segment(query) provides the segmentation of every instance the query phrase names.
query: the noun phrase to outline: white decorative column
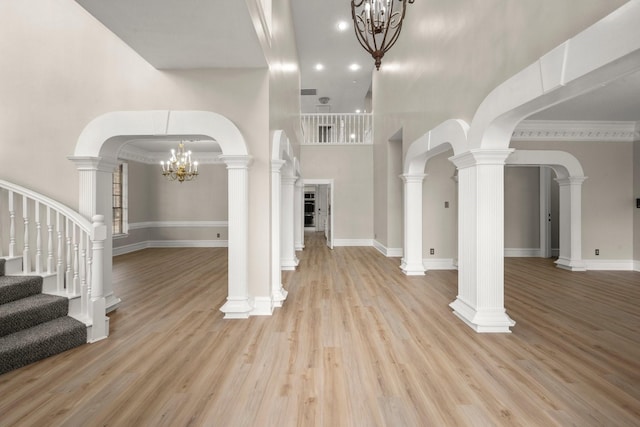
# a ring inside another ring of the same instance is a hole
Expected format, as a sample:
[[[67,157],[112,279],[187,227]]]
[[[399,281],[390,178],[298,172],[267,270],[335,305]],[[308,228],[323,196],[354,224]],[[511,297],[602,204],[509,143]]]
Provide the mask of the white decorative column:
[[[271,167],[271,243],[271,295],[273,307],[281,307],[287,296],[287,291],[282,287],[281,278],[281,183],[281,169],[286,162],[283,160],[271,160]]]
[[[507,314],[504,307],[504,168],[505,160],[513,150],[473,150],[449,159],[458,167],[459,214],[458,253],[458,294],[456,300],[450,304],[455,314],[477,332],[508,332],[515,323]]]
[[[404,183],[404,230],[403,257],[401,261],[401,269],[407,275],[424,275],[425,271],[423,259],[422,242],[423,237],[422,226],[422,203],[423,181],[427,174],[416,174],[410,175],[406,174],[401,176]]]
[[[103,282],[102,282],[106,311],[108,313],[116,309],[122,301],[113,294],[112,279],[112,229],[113,223],[112,186],[113,174],[117,165],[116,161],[95,157],[68,157],[75,163],[79,173],[79,213],[89,219],[97,215],[102,215],[106,226],[106,237],[102,254]]]
[[[294,246],[296,251],[300,251],[304,249],[304,184],[302,178],[299,177],[295,183],[294,192]]]
[[[282,187],[281,185],[281,266],[282,270],[295,270],[299,262],[295,254],[294,239],[294,186],[297,179],[295,176],[287,175],[283,175],[281,178]]]
[[[556,263],[558,267],[573,271],[585,271],[586,267],[582,259],[581,238],[581,192],[582,184],[587,177],[580,177],[574,176],[572,177],[555,179],[559,185],[560,221],[559,220],[560,236],[560,252],[559,257]]]
[[[552,168],[541,165],[539,168],[540,222],[540,256],[544,258],[549,258],[552,256],[551,251],[551,193],[550,189]]]
[[[226,314],[223,318],[247,318],[253,307],[253,302],[248,293],[248,168],[251,160],[250,156],[238,155],[223,155],[219,157],[227,165],[228,175],[228,232],[229,236],[228,253],[228,293],[227,302],[219,309]]]

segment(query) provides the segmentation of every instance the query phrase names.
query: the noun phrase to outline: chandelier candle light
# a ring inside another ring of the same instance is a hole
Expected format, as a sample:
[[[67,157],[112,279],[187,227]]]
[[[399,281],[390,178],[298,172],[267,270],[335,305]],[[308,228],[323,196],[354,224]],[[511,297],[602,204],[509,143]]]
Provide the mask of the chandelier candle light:
[[[198,162],[196,161],[192,162],[191,156],[192,152],[191,151],[185,152],[184,142],[180,142],[176,153],[176,149],[171,149],[171,157],[167,162],[161,161],[162,175],[173,181],[177,180],[181,183],[185,181],[190,181],[195,179],[198,174]]]
[[[415,0],[397,0],[400,5],[401,10],[394,10],[395,0],[351,0],[352,18],[354,22],[354,27],[357,38],[362,47],[370,53],[375,60],[376,70],[380,68],[381,60],[384,55],[396,42],[400,34],[406,10],[407,3],[413,4]]]

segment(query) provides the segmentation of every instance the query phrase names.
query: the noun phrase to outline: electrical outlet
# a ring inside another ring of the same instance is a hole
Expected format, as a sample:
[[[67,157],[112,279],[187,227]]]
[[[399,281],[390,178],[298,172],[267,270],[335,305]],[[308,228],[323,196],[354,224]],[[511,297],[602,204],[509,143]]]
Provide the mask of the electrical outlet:
[[[449,202],[447,201],[444,202],[444,207],[447,208],[449,208]]]
[[[599,249],[595,249],[595,255],[598,256],[599,256]]]
[[[430,255],[434,255],[435,254],[435,250],[434,248],[430,248]]]
[[[217,238],[220,238],[220,233],[217,233]]]

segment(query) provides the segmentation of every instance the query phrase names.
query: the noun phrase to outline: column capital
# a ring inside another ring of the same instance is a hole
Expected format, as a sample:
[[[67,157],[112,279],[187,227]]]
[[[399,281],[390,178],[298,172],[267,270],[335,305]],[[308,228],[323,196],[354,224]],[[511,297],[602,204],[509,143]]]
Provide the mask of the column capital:
[[[586,176],[571,176],[569,177],[561,178],[557,178],[553,179],[561,186],[572,185],[579,185],[583,183],[587,178]]]
[[[274,173],[280,173],[280,172],[282,168],[286,163],[286,161],[278,159],[276,160],[271,160],[271,172]]]
[[[227,169],[248,169],[252,161],[252,157],[248,155],[223,155],[225,154],[219,156],[219,159],[227,165]]]
[[[76,166],[77,170],[82,171],[99,171],[112,173],[117,166],[117,162],[112,160],[100,157],[78,156],[68,156],[67,158],[73,162]]]
[[[427,175],[428,174],[402,174],[398,176],[403,180],[404,183],[422,183]]]
[[[463,169],[479,165],[504,165],[507,158],[516,149],[473,149],[458,155],[450,157],[449,160],[459,169]]]
[[[281,176],[281,181],[283,185],[294,185],[298,179],[297,177],[289,175],[285,175]]]

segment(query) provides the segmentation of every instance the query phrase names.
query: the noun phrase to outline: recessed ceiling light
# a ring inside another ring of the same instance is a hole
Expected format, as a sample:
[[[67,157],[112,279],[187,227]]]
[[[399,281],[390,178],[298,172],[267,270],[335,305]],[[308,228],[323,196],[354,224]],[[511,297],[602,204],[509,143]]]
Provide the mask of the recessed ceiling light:
[[[320,71],[324,69],[324,65],[320,63],[319,63],[315,65],[315,70]]]
[[[355,112],[355,113],[359,113],[357,114],[361,113],[361,110],[360,109],[356,109]]]
[[[349,25],[346,21],[339,21],[337,24],[337,29],[340,31],[345,31],[348,29]]]
[[[356,71],[360,69],[360,66],[358,64],[354,63],[350,65],[349,64],[349,69],[353,71]]]

